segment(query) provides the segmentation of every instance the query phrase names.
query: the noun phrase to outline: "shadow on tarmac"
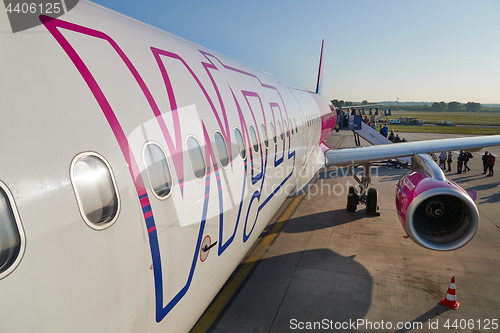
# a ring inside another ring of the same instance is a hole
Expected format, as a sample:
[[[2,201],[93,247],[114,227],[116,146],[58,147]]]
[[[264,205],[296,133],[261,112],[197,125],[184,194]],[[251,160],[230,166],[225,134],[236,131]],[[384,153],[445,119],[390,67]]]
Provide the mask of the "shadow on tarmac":
[[[481,192],[482,191],[491,189],[500,185],[500,182],[496,182],[494,183],[486,184],[478,186],[472,188],[478,192],[479,201],[480,199],[479,203],[495,203],[500,201],[500,192],[491,195],[486,197],[482,197]]]
[[[355,256],[346,257],[327,249],[316,249],[289,253],[260,260],[251,273],[252,279],[247,278],[237,292],[237,296],[232,298],[230,304],[208,332],[231,332],[288,332],[292,330],[318,331],[318,327],[306,329],[307,325],[329,325],[333,323],[349,323],[365,317],[372,303],[373,278],[365,267],[355,260]],[[352,330],[341,330],[345,332]]]
[[[300,233],[331,228],[332,227],[350,223],[362,219],[366,219],[377,218],[377,216],[373,216],[367,215],[364,209],[361,209],[354,213],[350,213],[344,208],[332,210],[291,219],[288,222],[286,227],[282,232],[289,233]]]
[[[450,310],[450,309],[438,303],[435,307],[429,310],[423,314],[411,321],[412,324],[414,323],[418,325],[420,323],[424,324],[422,326],[423,329],[428,329],[429,327],[429,320],[432,324],[434,318],[435,318]],[[395,332],[396,333],[403,333],[411,331],[413,328],[413,324],[412,328],[406,329],[400,329]]]

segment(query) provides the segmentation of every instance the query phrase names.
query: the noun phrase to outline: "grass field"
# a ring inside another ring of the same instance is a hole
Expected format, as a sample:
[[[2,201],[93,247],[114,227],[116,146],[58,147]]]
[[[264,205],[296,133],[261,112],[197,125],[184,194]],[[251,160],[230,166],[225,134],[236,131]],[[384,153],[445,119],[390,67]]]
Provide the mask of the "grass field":
[[[412,117],[416,117],[420,119],[424,120],[428,123],[439,123],[446,120],[450,121],[456,124],[485,125],[500,125],[500,114],[485,113],[459,112],[455,113],[451,112],[413,112],[397,111],[393,111],[391,116],[387,118]]]
[[[395,132],[429,133],[457,134],[483,135],[500,135],[500,127],[497,128],[493,127],[462,127],[440,126],[416,126],[396,125],[388,124],[389,129],[394,129]]]
[[[475,125],[475,127],[449,126],[409,126],[388,124],[389,128],[393,129],[397,132],[439,133],[450,134],[490,135],[500,135],[500,114],[482,113],[459,112],[455,113],[451,112],[415,112],[393,111],[391,116],[385,118],[396,119],[400,117],[415,117],[426,121],[427,124],[438,124],[444,121],[450,121],[458,125]],[[490,127],[493,125],[499,127]],[[482,124],[486,127],[481,127]]]

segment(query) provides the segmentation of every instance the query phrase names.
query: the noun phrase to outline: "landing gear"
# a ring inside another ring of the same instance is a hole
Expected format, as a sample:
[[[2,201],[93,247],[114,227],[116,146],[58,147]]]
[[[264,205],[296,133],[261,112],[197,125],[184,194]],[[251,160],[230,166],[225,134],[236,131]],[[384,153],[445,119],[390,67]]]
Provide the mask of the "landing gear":
[[[348,192],[347,207],[347,211],[351,212],[355,212],[357,209],[357,205],[361,203],[366,205],[366,214],[371,215],[379,216],[377,201],[378,199],[378,191],[374,188],[368,188],[371,182],[371,163],[364,163],[363,166],[363,175],[361,181],[353,171],[351,166],[347,169],[358,183],[360,189],[359,194],[357,188],[350,186]]]
[[[356,188],[351,186],[348,191],[347,207],[347,211],[350,212],[354,212],[357,210],[357,206],[359,202],[359,196],[357,192]]]
[[[374,188],[369,188],[368,191],[366,199],[366,211],[368,215],[373,215],[378,216],[381,214],[377,211],[378,209],[377,203],[378,195],[378,191]]]

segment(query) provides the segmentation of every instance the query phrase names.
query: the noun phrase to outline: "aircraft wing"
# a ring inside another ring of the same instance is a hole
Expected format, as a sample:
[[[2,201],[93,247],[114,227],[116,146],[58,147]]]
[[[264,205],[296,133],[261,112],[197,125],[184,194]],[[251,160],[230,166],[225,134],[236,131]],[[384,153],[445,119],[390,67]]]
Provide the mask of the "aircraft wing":
[[[438,153],[444,151],[456,150],[477,151],[485,147],[500,145],[500,135],[493,135],[491,136],[469,137],[448,139],[430,140],[414,142],[396,143],[371,146],[350,148],[330,149],[325,152],[326,162],[326,167],[337,166],[346,166],[370,162],[409,156],[417,154],[425,154]]]

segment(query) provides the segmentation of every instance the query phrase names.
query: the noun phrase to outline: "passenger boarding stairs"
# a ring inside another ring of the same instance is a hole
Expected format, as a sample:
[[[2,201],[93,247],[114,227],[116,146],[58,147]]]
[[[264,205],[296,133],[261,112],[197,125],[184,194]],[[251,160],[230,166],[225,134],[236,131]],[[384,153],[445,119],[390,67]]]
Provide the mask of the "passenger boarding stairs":
[[[355,115],[357,116],[350,116],[349,118],[348,129],[353,131],[355,139],[356,145],[360,147],[360,137],[372,145],[393,144],[390,140],[363,122],[361,116]],[[411,164],[411,157],[405,157],[401,158],[396,159],[400,164],[407,165],[407,166]],[[400,166],[399,164],[395,166]]]

